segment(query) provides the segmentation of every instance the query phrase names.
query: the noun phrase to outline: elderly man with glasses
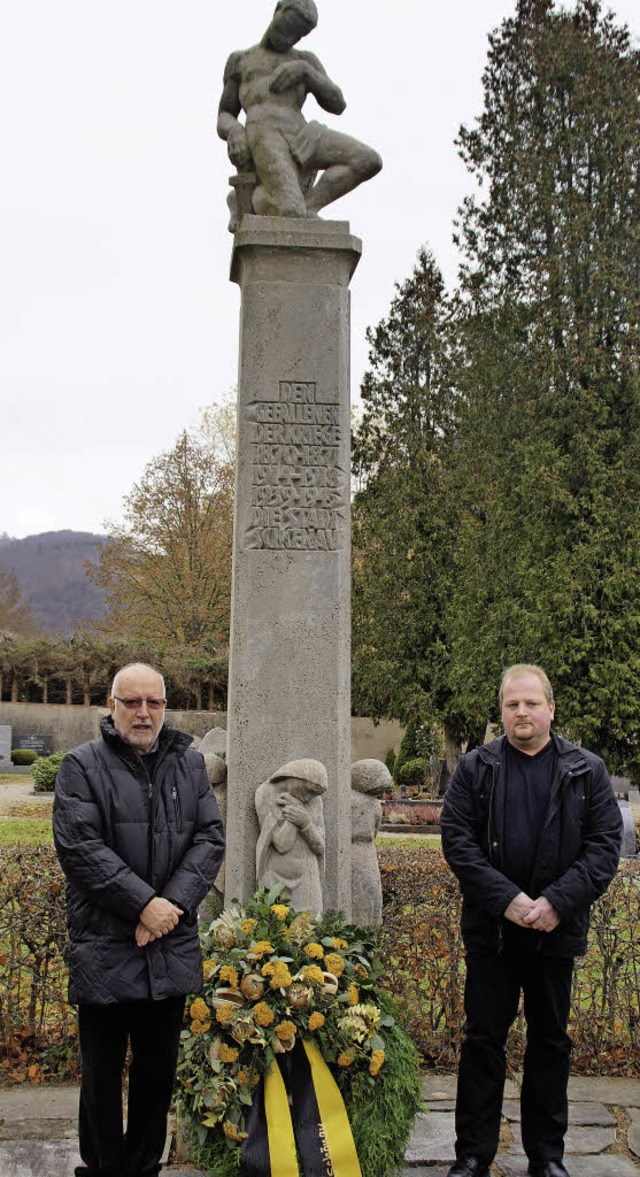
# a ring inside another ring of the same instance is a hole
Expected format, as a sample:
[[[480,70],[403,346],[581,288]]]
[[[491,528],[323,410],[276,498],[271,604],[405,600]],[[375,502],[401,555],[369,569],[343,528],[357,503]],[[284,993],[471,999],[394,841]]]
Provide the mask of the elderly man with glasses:
[[[70,943],[69,1000],[77,1005],[82,1063],[79,1127],[80,1152],[84,1165],[75,1169],[78,1177],[151,1177],[160,1171],[186,995],[202,989],[202,969],[197,927],[198,906],[212,886],[223,858],[224,836],[216,801],[208,780],[203,757],[192,746],[192,738],[165,724],[165,691],[162,676],[149,665],[127,665],[115,675],[109,702],[111,714],[102,720],[100,737],[71,751],[63,761],[57,776],[53,817],[55,845],[67,882],[67,906]],[[128,1047],[130,1054],[127,1126],[122,1130],[122,1074]]]

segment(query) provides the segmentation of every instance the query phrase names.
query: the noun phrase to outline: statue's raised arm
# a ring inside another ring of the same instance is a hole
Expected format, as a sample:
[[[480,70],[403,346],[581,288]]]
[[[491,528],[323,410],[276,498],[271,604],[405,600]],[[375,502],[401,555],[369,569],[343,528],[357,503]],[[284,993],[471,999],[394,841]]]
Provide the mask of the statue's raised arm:
[[[217,124],[218,135],[226,141],[230,160],[239,172],[231,181],[234,189],[229,199],[232,232],[238,227],[240,217],[245,210],[262,216],[316,217],[319,210],[376,174],[383,165],[378,153],[358,140],[303,117],[302,106],[310,93],[324,110],[340,116],[346,105],[341,89],[330,79],[316,55],[293,47],[317,25],[318,16],[314,0],[279,0],[270,24],[260,43],[246,50],[232,53],[227,62]]]

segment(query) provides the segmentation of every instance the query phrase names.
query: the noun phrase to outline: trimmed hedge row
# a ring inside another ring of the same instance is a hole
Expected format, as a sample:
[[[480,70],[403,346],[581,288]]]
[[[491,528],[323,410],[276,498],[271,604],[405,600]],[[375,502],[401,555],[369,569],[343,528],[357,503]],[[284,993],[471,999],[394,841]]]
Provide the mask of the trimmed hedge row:
[[[381,938],[382,955],[387,965],[387,985],[396,995],[412,1038],[427,1065],[443,1069],[454,1069],[463,1027],[464,956],[459,934],[460,898],[457,883],[438,848],[381,847],[378,852],[382,876],[385,920]],[[588,953],[577,965],[573,986],[570,1030],[574,1043],[572,1070],[580,1074],[640,1075],[640,940],[636,932],[640,924],[640,863],[626,859],[607,892],[593,907]],[[525,1026],[521,1011],[508,1040],[508,1064],[513,1070],[521,1070],[525,1041]]]
[[[0,1067],[8,1078],[69,1077],[78,1072],[74,1012],[66,1003],[66,933],[64,911],[64,881],[53,847],[4,849],[0,882]],[[453,1070],[462,1031],[464,962],[458,929],[460,900],[457,884],[438,849],[382,846],[379,851],[385,907],[385,922],[381,934],[381,953],[386,966],[385,984],[396,996],[407,1026],[426,1066]],[[607,893],[594,907],[588,954],[576,969],[570,1029],[574,1040],[573,1070],[581,1074],[640,1075],[640,939],[640,864],[626,859]],[[511,1032],[508,1050],[510,1068],[520,1069],[524,1046],[524,1028],[521,1016]]]

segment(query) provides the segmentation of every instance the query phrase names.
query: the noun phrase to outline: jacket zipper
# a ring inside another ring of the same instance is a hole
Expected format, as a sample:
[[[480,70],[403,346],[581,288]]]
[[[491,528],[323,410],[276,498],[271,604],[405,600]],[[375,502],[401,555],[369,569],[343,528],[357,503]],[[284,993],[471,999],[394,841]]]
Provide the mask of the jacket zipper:
[[[149,816],[148,829],[148,847],[149,869],[149,879],[151,886],[154,886],[153,880],[154,876],[154,829],[153,784],[149,779],[148,786]]]
[[[489,798],[488,817],[487,833],[488,839],[489,861],[494,864],[493,819],[493,812],[494,798],[501,766],[501,762],[497,762],[492,766],[491,779],[491,786]],[[497,948],[499,955],[503,950],[503,933],[502,918],[497,921]],[[495,846],[499,844],[496,841]]]
[[[176,785],[172,785],[171,794],[174,802],[176,821],[176,828],[178,832],[182,833],[182,816],[180,799]]]

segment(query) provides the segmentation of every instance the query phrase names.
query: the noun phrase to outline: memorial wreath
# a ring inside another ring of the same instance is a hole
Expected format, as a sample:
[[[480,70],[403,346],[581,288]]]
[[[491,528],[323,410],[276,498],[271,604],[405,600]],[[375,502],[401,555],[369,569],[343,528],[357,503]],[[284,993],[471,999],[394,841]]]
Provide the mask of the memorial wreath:
[[[241,1173],[257,1177],[277,1171],[280,1177],[311,1173],[331,1177],[387,1177],[401,1168],[407,1140],[422,1099],[417,1056],[409,1037],[398,1023],[371,937],[330,912],[316,919],[292,910],[281,887],[258,891],[246,905],[228,908],[203,932],[204,994],[188,1003],[188,1024],[182,1032],[178,1079],[181,1089],[180,1114],[201,1166],[220,1177]]]

